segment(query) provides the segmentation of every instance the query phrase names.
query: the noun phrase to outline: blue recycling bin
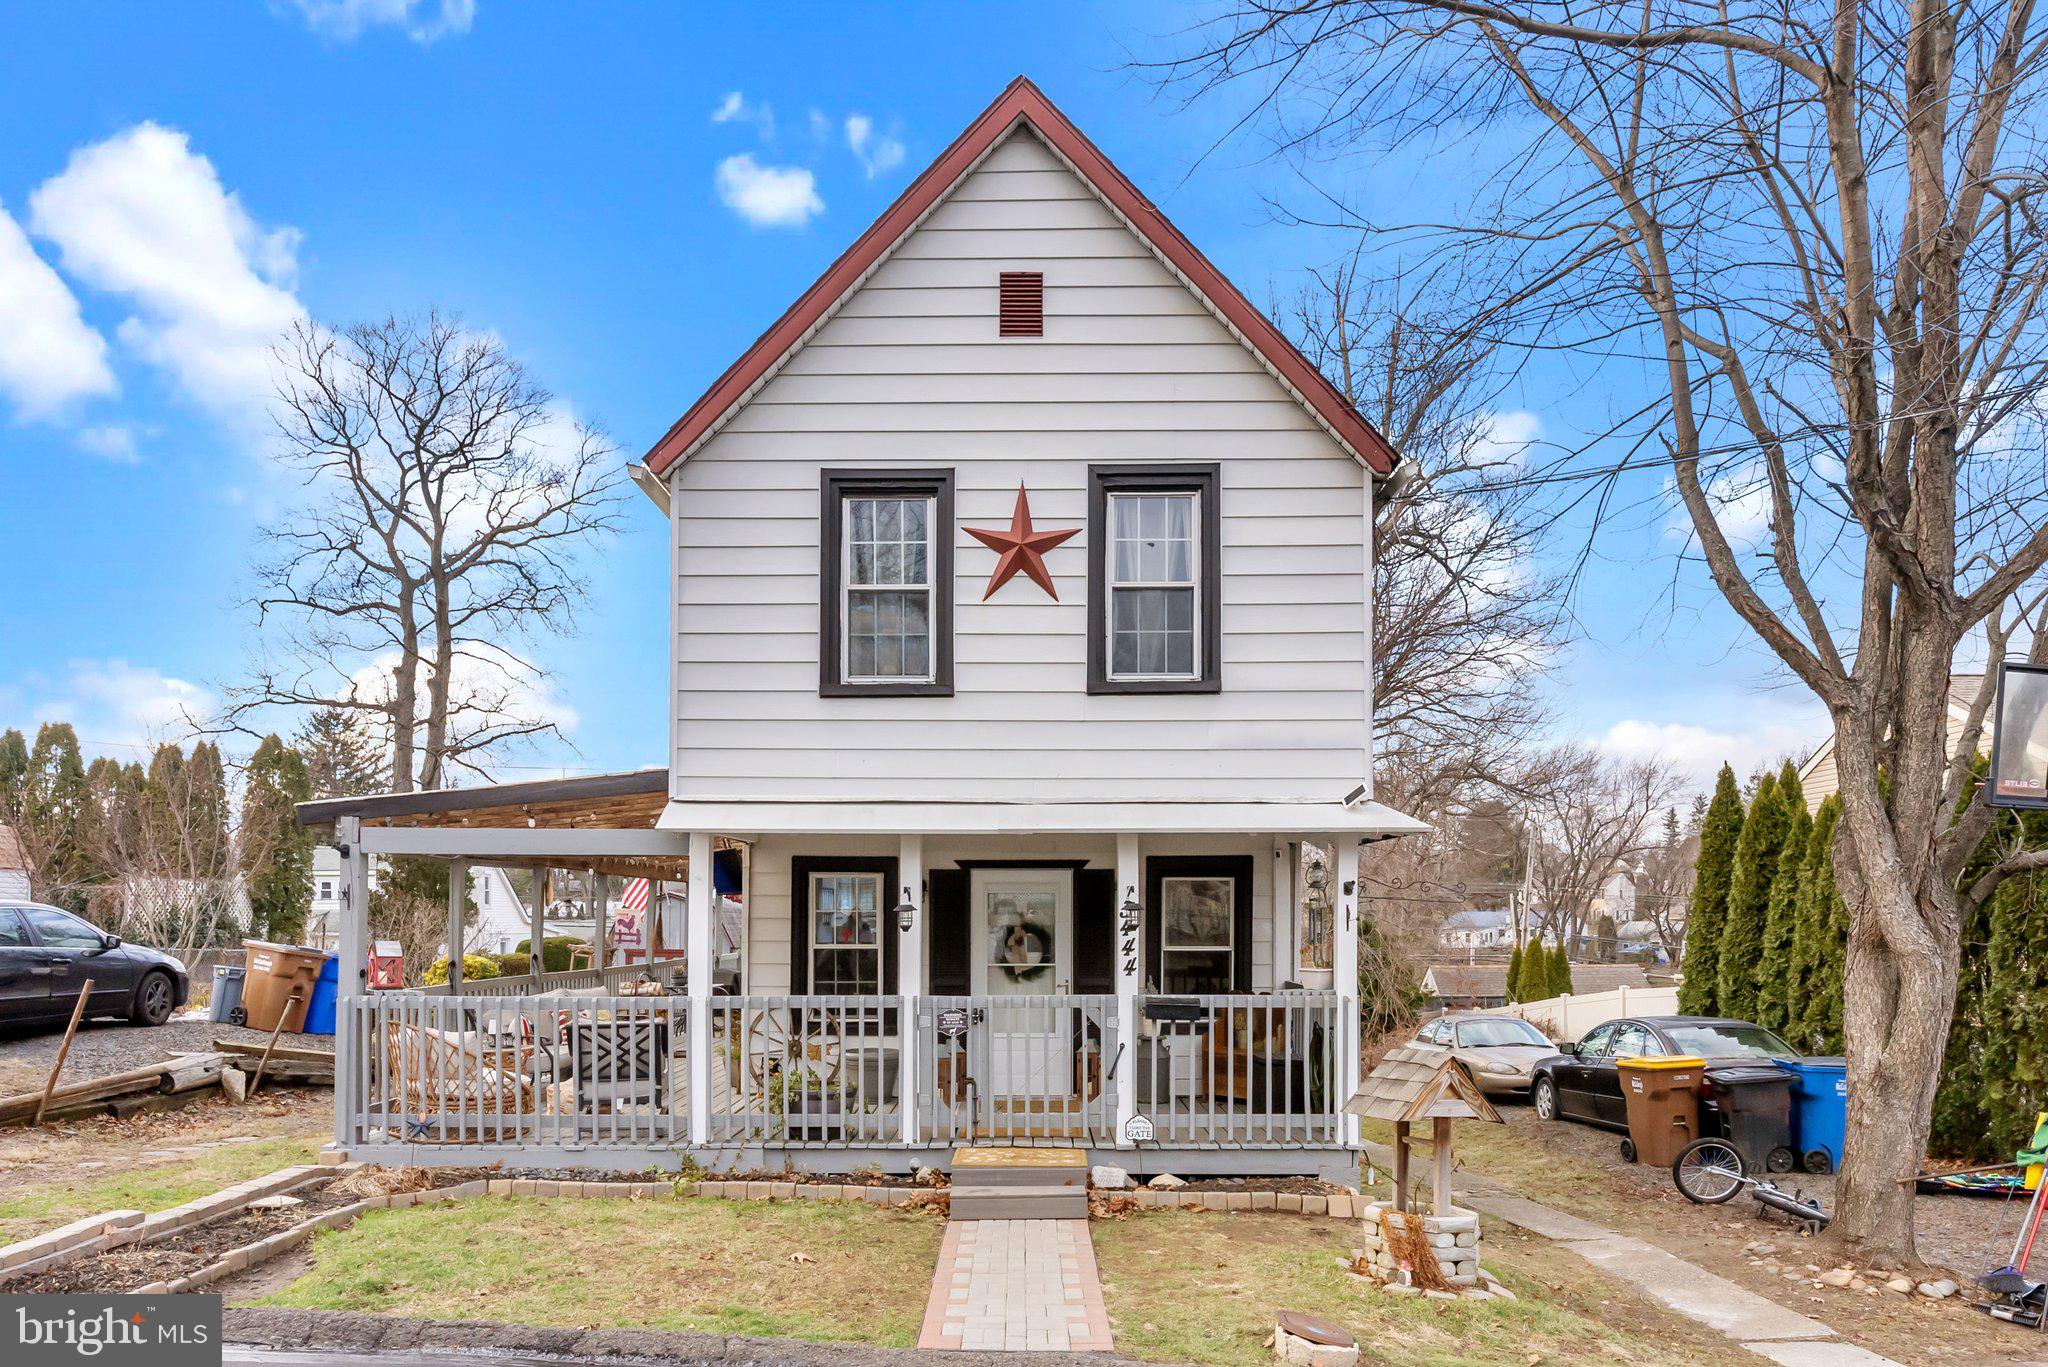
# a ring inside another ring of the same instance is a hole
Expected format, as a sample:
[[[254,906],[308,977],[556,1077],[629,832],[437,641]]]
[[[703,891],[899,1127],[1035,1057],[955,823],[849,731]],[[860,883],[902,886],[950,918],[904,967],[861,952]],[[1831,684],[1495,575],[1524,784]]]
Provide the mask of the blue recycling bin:
[[[1794,1146],[1807,1173],[1829,1173],[1839,1166],[1844,1146],[1847,1095],[1846,1060],[1840,1057],[1799,1057],[1774,1060],[1791,1075]]]
[[[304,1021],[303,1033],[330,1035],[335,1033],[336,1006],[338,990],[338,955],[327,954],[309,1000]]]

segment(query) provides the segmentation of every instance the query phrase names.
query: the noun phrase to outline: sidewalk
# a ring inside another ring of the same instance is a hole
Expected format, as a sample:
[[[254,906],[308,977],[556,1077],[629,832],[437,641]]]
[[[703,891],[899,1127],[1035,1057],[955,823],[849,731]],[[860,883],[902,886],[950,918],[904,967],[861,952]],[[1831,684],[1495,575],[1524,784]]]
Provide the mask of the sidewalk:
[[[1465,1174],[1453,1178],[1457,1200],[1466,1206],[1554,1242],[1613,1277],[1643,1291],[1679,1313],[1730,1338],[1749,1351],[1787,1367],[1903,1367],[1894,1360],[1841,1340],[1825,1322],[1792,1310],[1657,1247],[1539,1203]],[[1371,1160],[1390,1171],[1394,1155],[1386,1146],[1368,1142],[1364,1147]]]

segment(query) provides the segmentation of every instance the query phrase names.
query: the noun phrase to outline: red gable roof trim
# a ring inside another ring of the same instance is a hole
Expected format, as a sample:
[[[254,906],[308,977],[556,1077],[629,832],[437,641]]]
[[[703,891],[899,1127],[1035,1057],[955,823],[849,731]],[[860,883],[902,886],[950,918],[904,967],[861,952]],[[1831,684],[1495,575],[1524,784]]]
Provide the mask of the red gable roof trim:
[[[1026,122],[1206,304],[1345,448],[1379,474],[1390,474],[1399,457],[1386,441],[1270,321],[1027,79],[1020,76],[987,108],[651,448],[644,463],[659,476],[715,432],[832,313],[945,196],[1021,121]]]

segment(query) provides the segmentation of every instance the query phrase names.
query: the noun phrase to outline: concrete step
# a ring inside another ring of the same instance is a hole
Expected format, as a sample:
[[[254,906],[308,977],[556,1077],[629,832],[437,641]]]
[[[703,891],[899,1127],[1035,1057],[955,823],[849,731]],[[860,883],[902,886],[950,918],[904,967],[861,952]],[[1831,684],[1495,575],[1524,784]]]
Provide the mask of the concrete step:
[[[950,1191],[949,1218],[954,1220],[1003,1219],[1086,1219],[1089,1213],[1085,1187],[1033,1188],[956,1184]]]

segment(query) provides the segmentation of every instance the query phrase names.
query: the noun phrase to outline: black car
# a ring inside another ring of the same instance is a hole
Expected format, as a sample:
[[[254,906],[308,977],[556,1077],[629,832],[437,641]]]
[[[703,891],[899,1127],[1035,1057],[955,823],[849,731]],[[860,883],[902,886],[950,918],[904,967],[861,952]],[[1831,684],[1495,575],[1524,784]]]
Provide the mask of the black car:
[[[1710,1063],[1797,1057],[1799,1052],[1766,1028],[1731,1018],[1662,1016],[1618,1019],[1597,1025],[1575,1044],[1564,1046],[1565,1052],[1539,1061],[1532,1072],[1531,1095],[1536,1114],[1543,1120],[1569,1119],[1625,1131],[1628,1123],[1617,1065],[1618,1059],[1637,1056],[1699,1056]]]
[[[87,1008],[88,1016],[120,1016],[149,1027],[162,1024],[190,995],[189,975],[180,960],[155,949],[129,944],[60,909],[23,901],[0,901],[0,1024],[13,1025],[68,1020],[84,982],[94,984]]]

